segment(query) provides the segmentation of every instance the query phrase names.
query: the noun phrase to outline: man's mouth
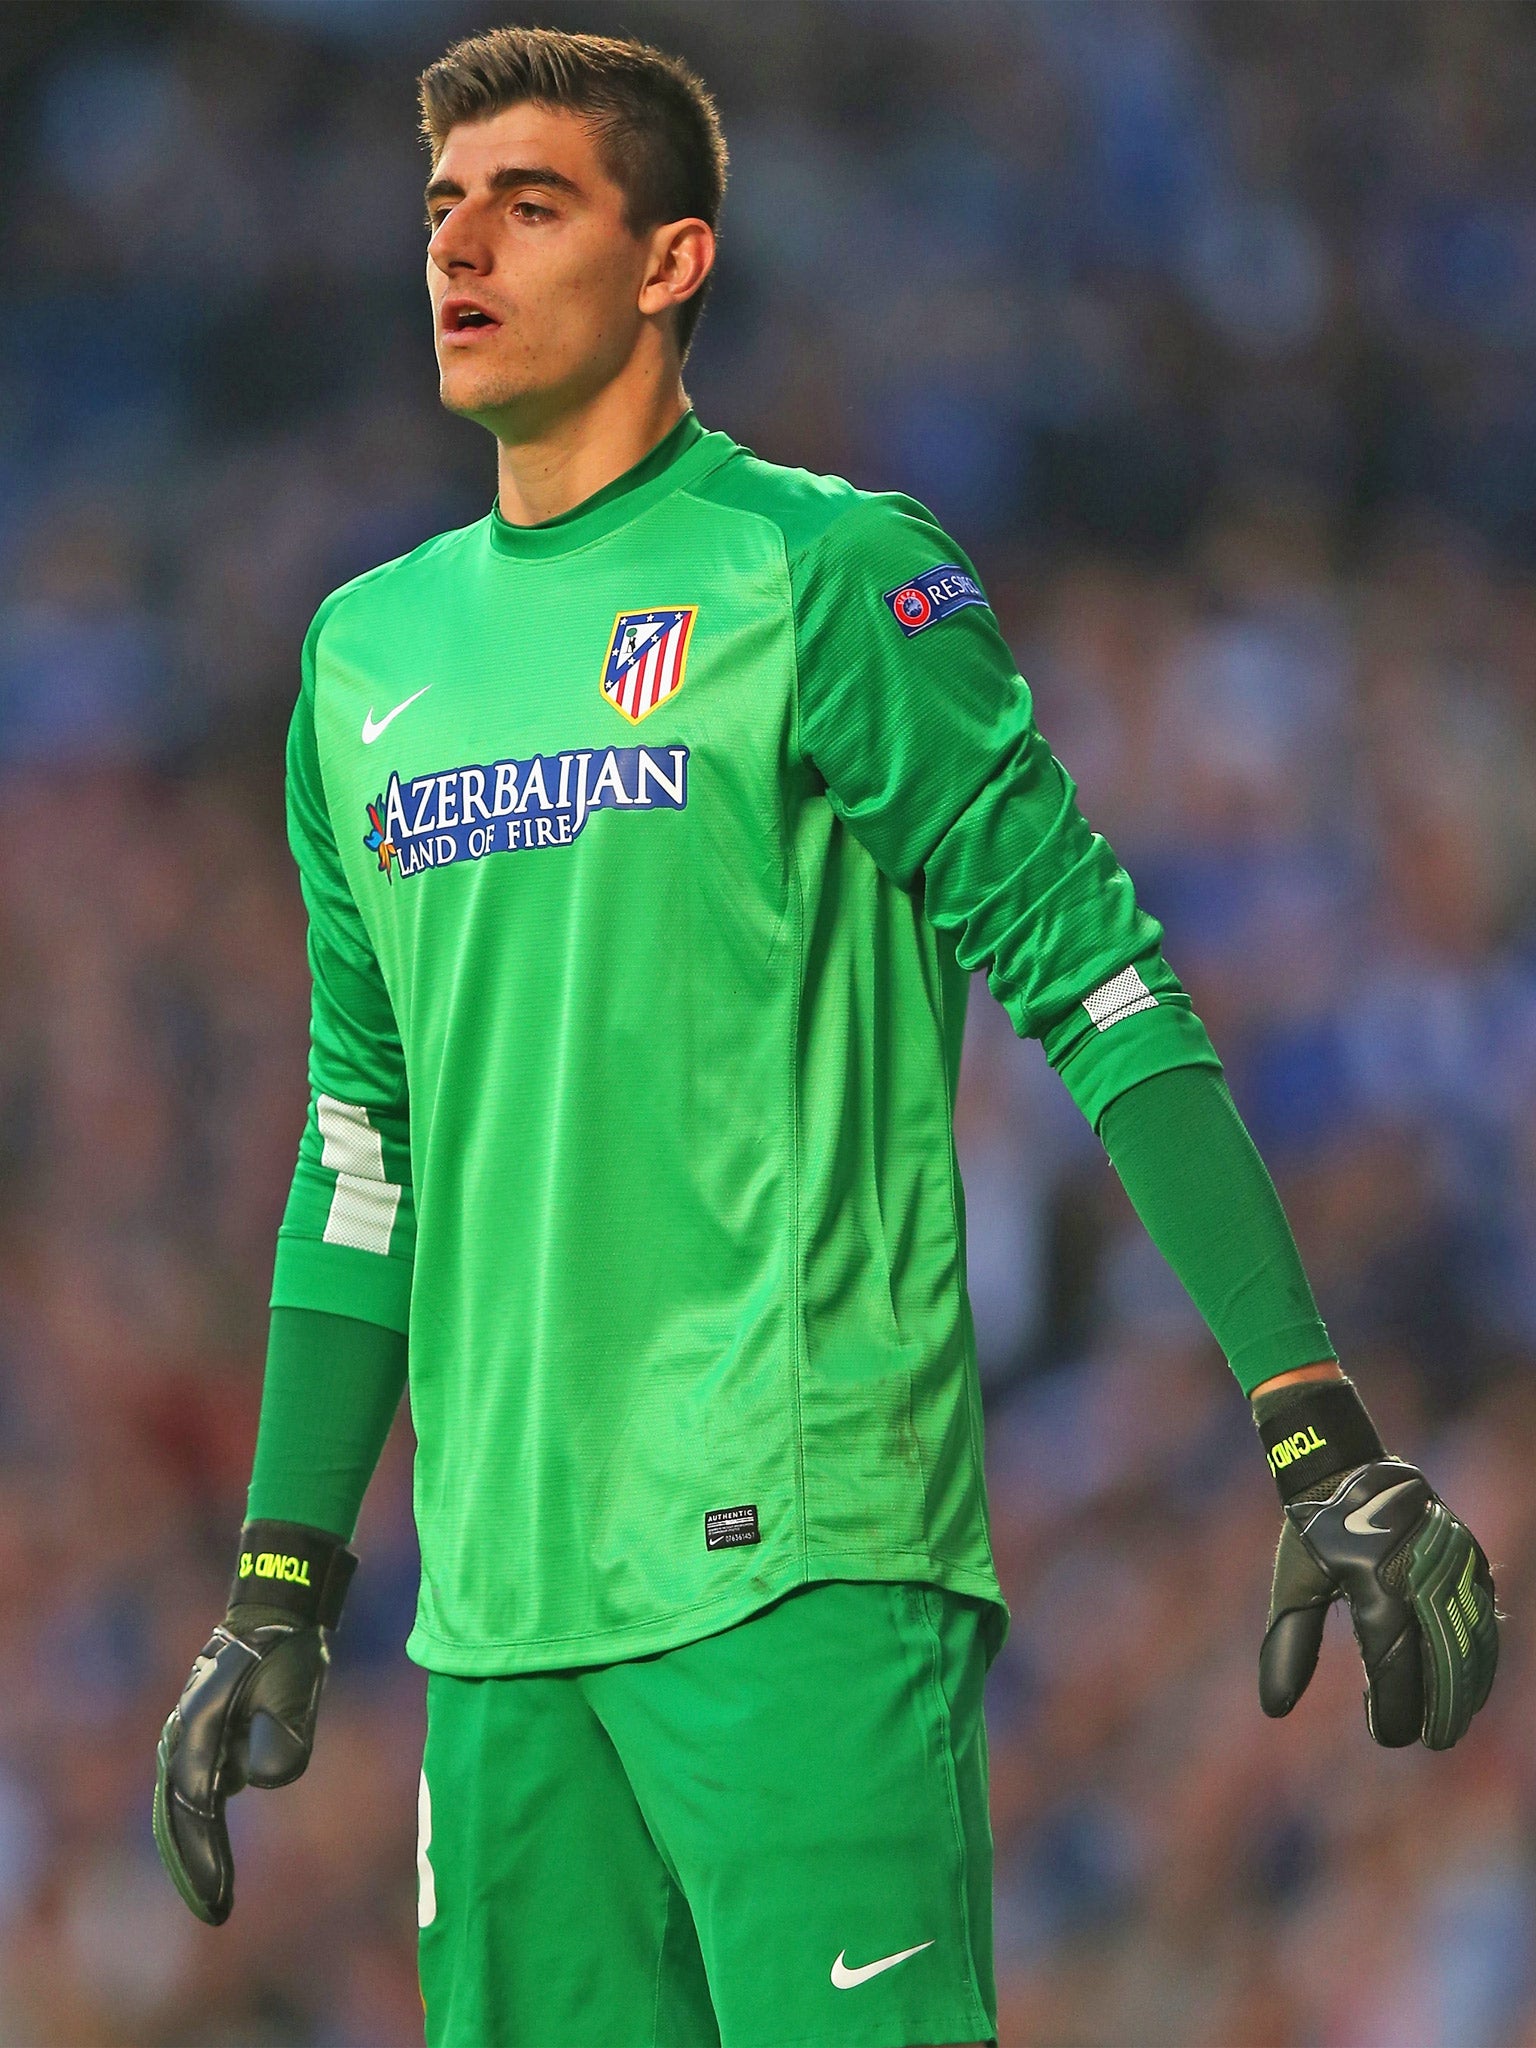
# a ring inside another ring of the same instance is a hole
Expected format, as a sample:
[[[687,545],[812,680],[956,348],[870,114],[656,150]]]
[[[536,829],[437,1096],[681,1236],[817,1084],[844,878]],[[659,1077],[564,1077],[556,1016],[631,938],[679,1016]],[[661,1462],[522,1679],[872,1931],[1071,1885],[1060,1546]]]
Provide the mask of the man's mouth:
[[[439,326],[443,341],[456,345],[472,344],[476,337],[486,335],[499,329],[501,322],[495,315],[479,303],[465,297],[453,296],[444,300],[440,310]]]

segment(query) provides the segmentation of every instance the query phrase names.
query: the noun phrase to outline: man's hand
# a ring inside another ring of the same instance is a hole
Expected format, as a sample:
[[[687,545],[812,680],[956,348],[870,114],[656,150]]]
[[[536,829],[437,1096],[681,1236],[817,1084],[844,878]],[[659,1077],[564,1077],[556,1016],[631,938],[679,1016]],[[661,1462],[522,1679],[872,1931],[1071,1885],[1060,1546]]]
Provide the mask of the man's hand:
[[[1316,1666],[1327,1609],[1339,1597],[1347,1601],[1366,1676],[1366,1712],[1371,1735],[1382,1746],[1400,1747],[1421,1739],[1431,1749],[1447,1749],[1460,1739],[1491,1690],[1499,1653],[1493,1578],[1484,1552],[1415,1466],[1387,1457],[1352,1384],[1341,1377],[1259,1395],[1254,1410],[1281,1493],[1285,1521],[1276,1558],[1268,1628],[1260,1654],[1260,1704],[1271,1717],[1286,1716],[1304,1691]]]
[[[199,1655],[159,1741],[153,1811],[155,1841],[171,1878],[190,1909],[209,1925],[223,1924],[233,1905],[234,1869],[224,1810],[227,1798],[248,1784],[267,1789],[293,1782],[308,1764],[329,1655],[328,1633],[336,1624],[357,1559],[334,1535],[289,1523],[259,1522],[246,1525],[229,1611]]]

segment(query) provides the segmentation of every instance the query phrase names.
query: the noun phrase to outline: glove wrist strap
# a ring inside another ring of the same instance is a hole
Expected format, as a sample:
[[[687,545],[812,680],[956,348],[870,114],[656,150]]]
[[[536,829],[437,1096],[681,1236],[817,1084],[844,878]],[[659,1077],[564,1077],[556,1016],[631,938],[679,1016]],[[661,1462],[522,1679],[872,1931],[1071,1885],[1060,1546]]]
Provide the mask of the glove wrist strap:
[[[230,1606],[254,1603],[283,1609],[305,1621],[334,1630],[339,1621],[342,1607],[358,1558],[336,1535],[305,1525],[273,1520],[256,1520],[245,1523],[229,1599]]]
[[[1335,1475],[1386,1455],[1373,1421],[1349,1378],[1297,1382],[1272,1394],[1261,1394],[1254,1402],[1254,1417],[1283,1506]]]

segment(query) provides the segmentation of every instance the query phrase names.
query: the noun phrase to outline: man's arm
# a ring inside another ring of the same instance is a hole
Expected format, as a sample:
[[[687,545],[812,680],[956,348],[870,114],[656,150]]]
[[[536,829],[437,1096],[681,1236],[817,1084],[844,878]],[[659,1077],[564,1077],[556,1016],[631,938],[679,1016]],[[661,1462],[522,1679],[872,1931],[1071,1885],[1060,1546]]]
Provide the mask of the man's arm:
[[[1199,1310],[1246,1394],[1287,1382],[1297,1372],[1338,1374],[1333,1345],[1319,1313],[1274,1184],[1237,1111],[1223,1076],[1211,1069],[1185,1067],[1144,1081],[1113,1100],[1098,1122],[1098,1134],[1139,1217]]]
[[[890,496],[861,501],[791,561],[799,669],[799,741],[802,754],[823,777],[831,805],[887,876],[920,892],[929,922],[952,937],[960,966],[982,971],[1020,1036],[1039,1036],[1051,1063],[1095,1127],[1109,1101],[1153,1074],[1184,1066],[1221,1066],[1187,994],[1161,954],[1161,926],[1136,903],[1134,888],[1107,842],[1081,816],[1073,783],[1035,725],[1031,695],[960,550],[918,505]],[[977,593],[949,609],[931,603],[925,623],[913,629],[901,616],[905,588],[959,587],[963,576]],[[953,575],[924,575],[948,563]]]
[[[304,644],[303,684],[290,729],[287,758],[288,831],[308,918],[308,955],[312,986],[309,1108],[288,1203],[279,1232],[271,1304],[350,1317],[404,1334],[408,1318],[416,1230],[410,1163],[408,1095],[404,1054],[388,988],[343,868],[325,795],[316,741],[314,707],[316,646],[328,612],[323,606]]]
[[[302,688],[290,730],[287,763],[288,828],[308,917],[311,999],[310,1102],[277,1248],[266,1372],[247,1518],[313,1526],[348,1540],[406,1382],[406,1333],[415,1244],[414,1200],[410,1177],[408,1096],[403,1048],[381,969],[344,872],[325,796],[315,735],[314,702],[316,649],[329,606],[322,608],[304,643]]]
[[[1160,1075],[1119,1096],[1101,1118],[1100,1135],[1140,1217],[1205,1317],[1251,1401],[1285,1514],[1260,1665],[1260,1702],[1272,1717],[1288,1714],[1311,1679],[1329,1605],[1341,1596],[1348,1602],[1366,1672],[1368,1726],[1378,1743],[1448,1748],[1461,1738],[1491,1688],[1499,1650],[1493,1586],[1486,1557],[1413,1465],[1388,1457],[1364,1403],[1333,1357],[1277,1193],[1219,1075],[1190,1068]]]
[[[260,1419],[246,1511],[248,1522],[281,1521],[313,1527],[350,1542],[365,1491],[379,1459],[406,1384],[406,1335],[376,1323],[304,1308],[274,1307],[271,1314]]]
[[[415,1242],[404,1056],[387,987],[344,873],[324,795],[314,726],[315,647],[329,607],[323,607],[305,641],[302,690],[290,732],[287,780],[289,832],[308,915],[312,1002],[309,1111],[277,1250],[268,1359],[253,1476],[226,1614],[197,1659],[159,1744],[153,1818],[157,1847],[180,1894],[198,1917],[219,1925],[233,1907],[234,1872],[224,1804],[247,1783],[271,1788],[293,1781],[308,1764],[334,1629],[356,1561],[346,1544],[404,1387],[407,1321]]]
[[[982,971],[1021,1035],[1033,1035],[1102,1139],[1150,1233],[1190,1292],[1250,1396],[1286,1516],[1261,1667],[1261,1701],[1270,1714],[1287,1713],[1311,1676],[1328,1604],[1348,1600],[1367,1670],[1370,1731],[1382,1742],[1450,1746],[1488,1694],[1498,1648],[1492,1582],[1484,1555],[1414,1467],[1387,1458],[1358,1394],[1338,1369],[1276,1193],[1225,1087],[1215,1052],[1161,951],[1161,927],[1137,906],[1129,878],[1077,808],[1073,783],[1036,730],[1029,693],[965,559],[919,506],[895,498],[863,501],[791,562],[800,666],[800,742],[839,814],[888,876],[921,891],[932,925],[953,935],[959,964]]]

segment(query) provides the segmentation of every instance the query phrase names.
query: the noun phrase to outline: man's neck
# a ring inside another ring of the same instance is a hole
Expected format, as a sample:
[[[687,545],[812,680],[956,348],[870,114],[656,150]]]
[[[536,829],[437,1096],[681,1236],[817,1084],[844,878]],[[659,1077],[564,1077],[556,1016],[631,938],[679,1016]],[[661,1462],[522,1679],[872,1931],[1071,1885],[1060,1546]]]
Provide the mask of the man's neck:
[[[611,384],[580,407],[546,423],[523,439],[498,439],[498,510],[507,523],[519,526],[538,524],[570,511],[640,462],[685,413],[689,406],[679,378],[673,377],[637,402],[634,388]]]

